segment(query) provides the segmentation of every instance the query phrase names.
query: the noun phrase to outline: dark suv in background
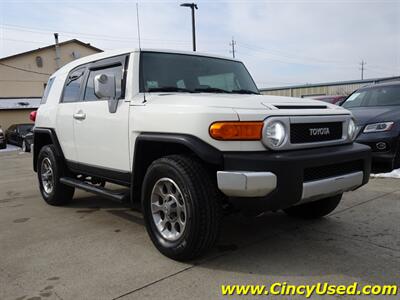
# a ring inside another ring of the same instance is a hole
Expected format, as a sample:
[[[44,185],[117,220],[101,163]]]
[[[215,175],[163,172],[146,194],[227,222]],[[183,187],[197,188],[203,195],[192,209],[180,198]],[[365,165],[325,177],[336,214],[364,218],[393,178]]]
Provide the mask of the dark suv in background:
[[[356,119],[359,132],[356,141],[371,146],[373,155],[372,171],[376,173],[383,172],[388,172],[400,167],[400,82],[393,82],[391,83],[383,83],[361,88],[357,90],[348,97],[342,105],[345,108],[350,109]]]

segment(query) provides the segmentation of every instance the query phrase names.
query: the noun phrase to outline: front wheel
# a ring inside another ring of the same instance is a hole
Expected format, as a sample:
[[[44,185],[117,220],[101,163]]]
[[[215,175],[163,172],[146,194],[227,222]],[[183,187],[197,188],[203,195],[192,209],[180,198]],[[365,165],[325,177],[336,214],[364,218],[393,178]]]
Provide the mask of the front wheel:
[[[342,197],[342,193],[338,195],[334,196],[315,201],[295,206],[288,208],[284,210],[289,216],[307,219],[315,219],[320,218],[327,215],[337,208],[340,202]]]
[[[63,205],[67,203],[72,199],[74,192],[74,188],[67,186],[63,184],[59,181],[64,172],[63,166],[56,157],[56,153],[55,149],[53,145],[48,145],[43,147],[40,151],[38,156],[37,167],[37,172],[39,183],[40,191],[44,200],[51,205],[58,206]]]
[[[142,205],[146,228],[151,239],[159,251],[170,258],[181,261],[192,259],[201,255],[215,243],[219,232],[220,224],[220,198],[215,179],[209,173],[198,159],[186,156],[174,155],[158,159],[153,162],[146,172],[142,193]]]

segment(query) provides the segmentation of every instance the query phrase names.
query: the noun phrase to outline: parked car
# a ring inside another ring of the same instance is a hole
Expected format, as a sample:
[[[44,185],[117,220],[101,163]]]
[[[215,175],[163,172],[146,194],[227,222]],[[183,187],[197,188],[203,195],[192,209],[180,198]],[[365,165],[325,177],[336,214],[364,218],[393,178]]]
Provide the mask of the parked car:
[[[31,150],[33,142],[33,127],[23,138],[22,146],[21,147],[23,152],[31,152]]]
[[[325,96],[320,96],[312,97],[312,99],[318,100],[329,103],[337,105],[340,105],[345,100],[347,96],[339,95],[327,95]]]
[[[0,128],[0,149],[5,149],[7,146],[6,139],[3,131],[1,127]]]
[[[149,50],[125,50],[100,53],[75,60],[60,69],[51,76],[35,119],[33,157],[33,164],[42,198],[50,205],[64,205],[72,200],[75,189],[82,189],[111,199],[136,205],[140,201],[147,231],[153,243],[164,255],[177,260],[193,259],[208,250],[217,240],[223,210],[239,210],[256,215],[266,211],[284,210],[288,215],[303,218],[320,218],[332,212],[340,202],[344,192],[356,189],[368,182],[370,169],[370,148],[354,142],[356,127],[351,113],[344,108],[314,100],[261,95],[251,76],[242,62],[230,58],[187,52],[172,52]],[[127,187],[126,193],[109,189],[98,184],[101,180]]]
[[[15,124],[13,125],[12,125],[7,129],[5,134],[6,136],[7,143],[15,145],[21,147],[23,143],[23,140],[26,134],[28,134],[32,129],[34,125],[32,124]]]
[[[400,81],[393,83],[383,83],[361,88],[357,90],[346,99],[342,106],[350,110],[356,119],[357,124],[359,128],[359,134],[357,138],[357,142],[365,144],[371,147],[373,160],[372,167],[372,172],[389,172],[396,168],[400,168]]]

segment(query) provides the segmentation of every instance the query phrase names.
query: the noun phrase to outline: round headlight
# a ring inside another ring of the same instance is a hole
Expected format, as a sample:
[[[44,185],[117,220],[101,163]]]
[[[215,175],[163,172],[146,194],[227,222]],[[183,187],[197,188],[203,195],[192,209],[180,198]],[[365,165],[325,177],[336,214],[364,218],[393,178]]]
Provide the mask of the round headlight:
[[[356,128],[357,128],[355,123],[353,119],[350,119],[348,126],[348,136],[350,140],[354,140],[355,138],[356,132]]]
[[[273,147],[277,147],[281,146],[284,141],[286,136],[286,132],[285,127],[281,122],[277,121],[273,121],[266,126],[265,135],[266,139]]]

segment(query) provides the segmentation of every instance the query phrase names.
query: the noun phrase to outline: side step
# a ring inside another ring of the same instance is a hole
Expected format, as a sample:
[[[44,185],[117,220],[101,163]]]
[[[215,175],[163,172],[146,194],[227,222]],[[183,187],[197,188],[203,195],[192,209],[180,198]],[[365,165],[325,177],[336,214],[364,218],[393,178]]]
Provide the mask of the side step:
[[[63,177],[59,179],[61,183],[66,185],[84,190],[88,192],[92,193],[108,198],[108,199],[116,201],[121,202],[127,201],[129,198],[129,193],[123,193],[109,190],[103,187],[97,186],[75,179],[67,177]]]

